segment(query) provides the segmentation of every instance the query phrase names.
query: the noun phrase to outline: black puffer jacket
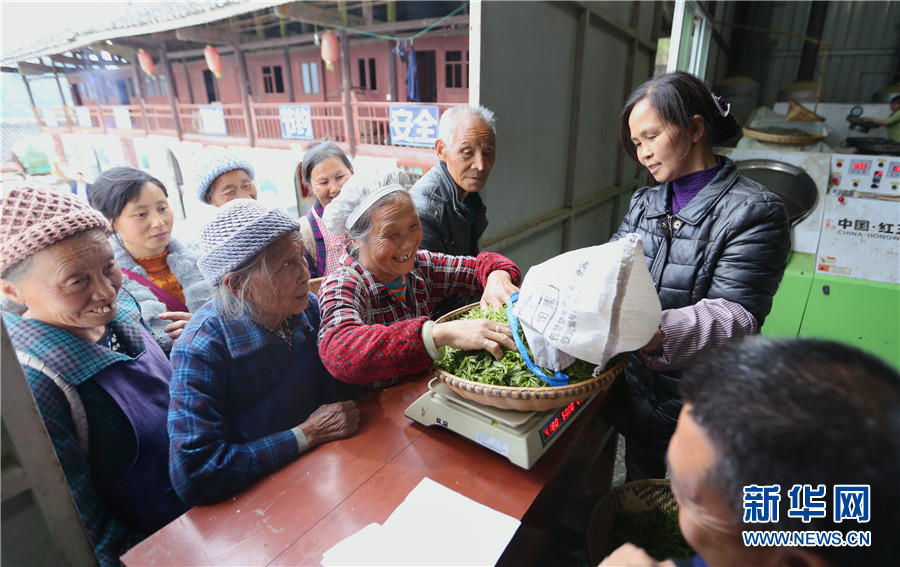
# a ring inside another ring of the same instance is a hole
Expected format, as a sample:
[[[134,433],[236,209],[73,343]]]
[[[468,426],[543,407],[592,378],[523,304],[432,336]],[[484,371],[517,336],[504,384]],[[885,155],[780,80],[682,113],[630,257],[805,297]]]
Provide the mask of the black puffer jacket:
[[[478,193],[470,193],[463,204],[458,199],[457,186],[443,162],[439,162],[415,183],[410,192],[418,212],[423,230],[423,238],[419,249],[459,256],[476,256],[479,252],[478,241],[488,225],[485,208]],[[474,217],[470,228],[469,219],[470,214]]]
[[[772,301],[784,272],[790,250],[790,224],[782,199],[754,181],[740,175],[732,160],[718,156],[725,164],[714,179],[704,188],[677,214],[670,214],[671,183],[638,189],[633,196],[628,213],[612,240],[616,240],[631,232],[641,234],[648,267],[657,289],[663,310],[675,309],[695,304],[701,300],[722,298],[741,305],[762,325],[772,306]],[[644,365],[637,356],[632,356],[626,375],[631,402],[627,418],[621,415],[613,421],[627,435],[637,435],[664,452],[682,404],[678,390],[679,372],[657,372]]]
[[[657,288],[663,310],[692,305],[705,298],[723,298],[741,305],[754,316],[761,326],[771,309],[773,297],[781,280],[790,249],[790,225],[782,199],[759,184],[739,174],[733,160],[719,156],[725,163],[714,179],[704,188],[677,214],[670,215],[671,183],[638,189],[633,196],[629,210],[613,240],[617,240],[627,233],[635,232],[641,235],[647,264]]]

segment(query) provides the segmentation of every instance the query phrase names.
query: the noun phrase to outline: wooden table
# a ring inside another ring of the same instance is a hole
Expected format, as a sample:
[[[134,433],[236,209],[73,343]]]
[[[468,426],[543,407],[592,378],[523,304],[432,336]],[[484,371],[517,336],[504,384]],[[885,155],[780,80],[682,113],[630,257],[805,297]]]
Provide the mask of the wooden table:
[[[500,563],[523,565],[533,560],[549,529],[575,510],[576,522],[586,521],[590,503],[609,487],[615,448],[615,435],[595,415],[605,398],[604,393],[588,406],[533,468],[525,471],[502,457],[450,431],[425,427],[405,417],[404,410],[426,390],[430,376],[426,376],[368,395],[359,403],[362,419],[359,431],[352,437],[320,446],[238,495],[220,503],[195,507],[126,553],[121,559],[126,566],[161,565],[179,566],[226,565],[319,565],[324,551],[372,522],[383,523],[425,476],[487,506],[523,521]]]

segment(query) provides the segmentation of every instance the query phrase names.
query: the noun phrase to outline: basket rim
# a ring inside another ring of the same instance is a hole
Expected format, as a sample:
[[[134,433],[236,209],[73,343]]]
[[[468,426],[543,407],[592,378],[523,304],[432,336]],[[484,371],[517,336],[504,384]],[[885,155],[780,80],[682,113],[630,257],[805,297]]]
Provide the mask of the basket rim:
[[[765,142],[769,142],[793,145],[806,145],[823,140],[826,136],[823,134],[810,134],[806,136],[795,136],[772,134],[767,133],[744,126],[743,131],[744,135],[753,139]]]
[[[555,398],[582,395],[587,391],[592,391],[603,387],[613,380],[623,371],[628,359],[627,353],[619,353],[611,361],[619,357],[619,361],[600,374],[587,380],[562,386],[528,387],[492,385],[467,379],[450,373],[439,367],[433,362],[431,366],[434,374],[446,383],[456,387],[478,388],[484,390],[483,394],[493,397],[514,398],[523,393],[527,392],[529,398]],[[477,302],[473,302],[449,312],[438,318],[435,323],[439,323],[454,320],[481,304]],[[450,384],[457,381],[459,384]]]
[[[561,397],[571,395],[579,395],[590,389],[602,387],[607,384],[601,382],[613,380],[623,370],[628,361],[628,356],[620,356],[620,360],[600,374],[587,380],[562,386],[529,387],[496,385],[479,382],[460,377],[444,370],[433,363],[432,367],[434,374],[446,382],[451,381],[459,382],[460,387],[471,385],[470,388],[479,388],[485,390],[483,393],[491,396],[509,398],[526,391],[535,397]]]

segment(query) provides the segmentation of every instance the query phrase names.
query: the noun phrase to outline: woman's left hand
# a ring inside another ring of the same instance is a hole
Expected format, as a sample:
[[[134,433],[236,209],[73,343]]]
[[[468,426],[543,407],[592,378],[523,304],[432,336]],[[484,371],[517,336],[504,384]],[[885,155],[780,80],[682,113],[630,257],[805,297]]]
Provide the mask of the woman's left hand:
[[[512,279],[509,273],[501,270],[495,270],[489,274],[485,288],[480,303],[483,308],[492,307],[496,308],[501,307],[507,304],[512,294],[520,289],[512,283]]]
[[[181,335],[190,318],[192,317],[192,313],[184,312],[164,312],[159,315],[160,319],[173,321],[165,327],[164,330],[169,336],[173,342]]]

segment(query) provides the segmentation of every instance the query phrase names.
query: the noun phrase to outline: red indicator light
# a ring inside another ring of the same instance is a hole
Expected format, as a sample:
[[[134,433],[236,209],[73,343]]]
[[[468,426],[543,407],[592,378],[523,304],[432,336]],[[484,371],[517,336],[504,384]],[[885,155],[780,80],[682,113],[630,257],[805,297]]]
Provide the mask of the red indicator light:
[[[836,161],[836,166],[840,168],[843,165],[842,162],[838,161],[837,163]]]
[[[845,200],[843,196],[839,196],[841,197],[838,197],[838,201],[840,202],[844,202],[844,200]]]

